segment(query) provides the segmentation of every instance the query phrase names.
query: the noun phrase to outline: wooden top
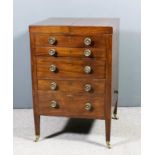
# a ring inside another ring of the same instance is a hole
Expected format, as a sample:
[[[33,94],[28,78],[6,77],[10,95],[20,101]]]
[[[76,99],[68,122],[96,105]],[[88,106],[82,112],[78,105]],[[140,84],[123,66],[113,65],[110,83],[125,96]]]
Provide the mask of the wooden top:
[[[116,30],[114,29],[117,29],[119,25],[119,19],[115,18],[49,18],[47,19],[46,19],[37,23],[35,23],[31,25],[30,26],[31,29],[43,27],[52,27],[50,26],[59,27],[61,26],[66,27],[98,27],[102,28],[106,30],[106,33],[113,33],[111,32]]]
[[[47,19],[46,19],[37,23],[36,23],[32,25],[39,26],[51,26],[49,25],[58,26],[102,26],[107,27],[105,26],[112,27],[116,25],[114,24],[117,24],[119,20],[120,19],[114,18],[49,18]]]

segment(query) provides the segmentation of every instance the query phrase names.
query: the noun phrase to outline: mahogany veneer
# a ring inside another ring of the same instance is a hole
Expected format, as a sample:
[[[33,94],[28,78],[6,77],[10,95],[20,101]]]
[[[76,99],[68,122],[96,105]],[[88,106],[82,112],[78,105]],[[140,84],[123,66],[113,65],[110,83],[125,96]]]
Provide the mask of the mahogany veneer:
[[[111,107],[115,103],[114,116],[116,116],[117,112],[118,84],[118,25],[119,23],[117,19],[96,19],[52,18],[30,26],[29,28],[30,34],[31,54],[32,76],[33,100],[35,127],[35,132],[38,137],[40,134],[40,115],[57,116],[63,116],[77,118],[100,119],[104,119],[106,128],[106,141],[109,148],[110,146],[111,114]]]

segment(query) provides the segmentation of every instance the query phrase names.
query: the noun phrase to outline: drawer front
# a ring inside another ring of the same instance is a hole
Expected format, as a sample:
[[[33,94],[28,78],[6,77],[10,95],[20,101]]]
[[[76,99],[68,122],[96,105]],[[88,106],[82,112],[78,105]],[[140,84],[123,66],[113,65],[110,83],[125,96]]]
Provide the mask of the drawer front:
[[[40,114],[45,115],[55,115],[64,116],[77,117],[100,118],[104,118],[104,95],[89,96],[85,96],[79,95],[81,96],[76,95],[72,95],[70,94],[66,95],[61,93],[57,94],[56,93],[52,93],[49,91],[38,91],[39,110]],[[53,106],[53,102],[56,102],[56,107]],[[87,108],[89,107],[90,109]]]
[[[104,35],[100,36],[76,36],[60,35],[40,34],[36,34],[35,38],[35,42],[36,46],[49,46],[56,47],[54,46],[61,47],[80,47],[78,48],[83,47],[105,47],[105,39]],[[86,38],[90,38],[91,40],[91,44],[89,45],[85,45],[84,41]],[[53,46],[50,42],[49,44],[49,40],[50,38],[54,38],[55,39],[55,43],[54,41]]]
[[[93,59],[93,60],[89,58],[85,59],[80,58],[82,59],[65,58],[67,59],[59,58],[42,57],[38,57],[37,60],[37,73],[38,79],[48,79],[55,78],[59,79],[66,78],[100,78],[104,79],[105,77],[105,72],[106,74],[105,67],[106,63],[105,60],[101,59]],[[55,67],[55,71],[50,71],[53,70],[53,66]],[[90,71],[90,73],[86,73],[86,69],[88,71]]]
[[[48,90],[55,93],[61,93],[59,92],[68,93],[75,93],[73,94],[81,93],[81,94],[85,93],[86,95],[89,94],[105,94],[105,80],[73,80],[69,80],[63,81],[65,80],[59,80],[54,79],[50,80],[38,80],[38,90]]]
[[[98,48],[70,48],[54,47],[36,47],[35,54],[39,56],[48,56],[53,57],[51,56],[58,57],[84,57],[82,58],[87,57],[94,58],[101,57],[106,58],[106,49],[104,46],[102,49]],[[52,56],[51,51],[54,51],[54,53]],[[90,55],[88,55],[89,53],[87,52],[90,52]]]

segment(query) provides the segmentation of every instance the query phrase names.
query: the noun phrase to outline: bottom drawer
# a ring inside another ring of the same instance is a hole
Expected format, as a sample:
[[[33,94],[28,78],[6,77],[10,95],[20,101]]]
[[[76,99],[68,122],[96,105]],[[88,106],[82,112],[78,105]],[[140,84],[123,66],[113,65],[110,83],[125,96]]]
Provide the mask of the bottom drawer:
[[[102,95],[84,95],[86,96],[68,94],[60,93],[51,93],[51,91],[38,91],[38,97],[39,105],[38,103],[39,109],[39,113],[42,115],[65,116],[79,118],[94,118],[103,119],[104,117],[104,96]]]

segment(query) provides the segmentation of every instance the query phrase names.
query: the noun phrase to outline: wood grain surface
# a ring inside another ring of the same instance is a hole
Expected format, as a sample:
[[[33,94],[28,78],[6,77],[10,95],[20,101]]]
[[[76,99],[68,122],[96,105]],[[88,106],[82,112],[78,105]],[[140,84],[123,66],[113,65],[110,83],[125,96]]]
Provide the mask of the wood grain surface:
[[[40,135],[40,115],[58,116],[62,116],[78,118],[101,119],[105,119],[106,141],[110,141],[111,125],[111,109],[112,103],[117,103],[118,93],[118,23],[118,19],[108,19],[96,18],[92,19],[88,18],[65,18],[51,18],[44,21],[29,26],[30,37],[31,55],[32,81],[33,106],[34,110],[35,134]],[[91,45],[87,46],[83,43],[86,37],[90,37],[92,41]],[[48,41],[50,36],[55,37],[57,42],[53,45],[50,45]],[[92,88],[91,92],[86,92],[84,89],[85,84],[91,84]],[[90,66],[92,70],[90,74],[86,74],[84,71],[84,66]],[[87,57],[83,54],[85,49],[91,49],[91,56]],[[51,90],[50,84],[55,81],[57,84],[57,90]],[[89,111],[85,109],[85,104],[90,102],[93,108]],[[56,108],[52,108],[51,103],[54,100],[60,105]],[[49,50],[55,49],[57,54],[53,56],[49,55]],[[50,72],[50,65],[56,65],[56,72]]]

